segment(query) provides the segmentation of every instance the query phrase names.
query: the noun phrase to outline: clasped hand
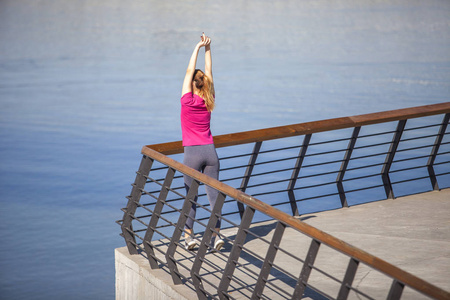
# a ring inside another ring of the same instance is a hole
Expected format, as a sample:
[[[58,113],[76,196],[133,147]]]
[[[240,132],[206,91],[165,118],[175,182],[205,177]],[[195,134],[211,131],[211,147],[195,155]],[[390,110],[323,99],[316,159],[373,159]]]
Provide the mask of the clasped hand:
[[[211,44],[211,40],[210,37],[207,36],[203,33],[201,37],[201,41],[196,45],[200,47],[209,46]]]

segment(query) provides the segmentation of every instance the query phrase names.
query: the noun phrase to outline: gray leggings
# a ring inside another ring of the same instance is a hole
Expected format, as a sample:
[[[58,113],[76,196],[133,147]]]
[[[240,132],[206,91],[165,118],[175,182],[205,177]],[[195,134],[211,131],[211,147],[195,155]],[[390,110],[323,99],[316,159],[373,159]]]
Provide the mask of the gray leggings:
[[[219,170],[219,161],[214,144],[207,144],[209,145],[188,146],[184,147],[184,156],[183,163],[187,166],[202,172],[206,175],[218,180]],[[213,209],[218,195],[218,191],[206,185],[205,187],[211,210]],[[195,203],[194,203],[189,213],[189,217],[186,222],[185,228],[192,230],[197,207]],[[184,175],[184,181],[186,189],[187,193],[193,180],[191,177]],[[220,218],[218,220],[215,228],[220,228]],[[194,201],[197,202],[197,196]]]

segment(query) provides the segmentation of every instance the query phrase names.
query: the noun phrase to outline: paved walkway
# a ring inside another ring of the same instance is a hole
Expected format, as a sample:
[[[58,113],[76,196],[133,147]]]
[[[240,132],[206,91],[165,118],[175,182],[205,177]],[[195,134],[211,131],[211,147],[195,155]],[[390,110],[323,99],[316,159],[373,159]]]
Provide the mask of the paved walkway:
[[[300,216],[303,221],[319,229],[337,237],[433,284],[445,290],[450,291],[450,188],[439,192],[436,191],[388,200],[380,201],[338,210],[323,212]],[[385,299],[391,283],[390,279],[376,271],[360,265],[354,282],[357,287],[375,299]],[[233,278],[238,282],[250,285],[254,284],[256,276],[253,272],[258,272],[262,262],[256,255],[266,256],[267,247],[259,239],[249,239],[245,245],[252,250],[252,254],[244,254],[238,261],[246,266],[245,270],[237,271]],[[338,278],[343,278],[349,258],[321,245],[315,265]],[[306,255],[311,239],[293,230],[286,230],[280,246],[302,257]],[[275,288],[265,288],[263,299],[283,299],[288,297],[281,289],[293,290],[291,280],[276,276],[282,273],[273,272],[269,279]],[[231,246],[227,245],[223,250],[225,256],[209,253],[206,258],[211,265],[211,270],[206,264],[203,273],[212,283],[220,279],[213,270],[224,268]],[[325,291],[335,298],[340,286],[334,282],[326,279],[318,272],[312,272],[309,283]],[[288,256],[278,253],[275,262],[291,274],[299,274],[301,266],[295,263]],[[265,222],[252,225],[252,231],[263,236],[270,241],[275,227],[274,222]],[[232,285],[229,290],[232,297],[238,299],[248,299],[251,294],[244,288]],[[189,276],[189,266],[194,256],[185,255],[180,251],[178,258],[187,266],[187,270],[179,269],[184,275]],[[177,286],[180,294],[187,298],[196,297],[193,287]],[[428,299],[413,291],[405,288],[402,299]],[[139,263],[160,278],[169,276],[160,270],[150,270],[147,262]],[[310,289],[306,293],[306,299],[325,299]],[[236,229],[229,229],[222,232],[231,238],[236,233]],[[129,259],[137,260],[144,259],[140,254]],[[349,299],[361,299],[354,292]],[[161,243],[162,250],[166,247]],[[125,256],[127,251],[121,251]]]
[[[450,189],[398,198],[394,200],[385,200],[339,210],[323,212],[311,215],[305,222],[341,239],[386,261],[445,290],[450,291]],[[368,276],[361,279],[360,284],[372,285],[376,289],[376,284]],[[405,290],[404,299],[422,298],[417,296],[407,296],[409,291]]]

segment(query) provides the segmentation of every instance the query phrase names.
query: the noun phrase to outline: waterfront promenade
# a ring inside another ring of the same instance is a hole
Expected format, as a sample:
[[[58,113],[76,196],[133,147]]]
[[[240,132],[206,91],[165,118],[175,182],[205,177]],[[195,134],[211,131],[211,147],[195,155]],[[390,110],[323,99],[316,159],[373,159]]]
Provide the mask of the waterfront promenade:
[[[301,220],[352,245],[368,252],[392,264],[445,290],[450,291],[450,189],[440,190],[403,197],[392,200],[384,200],[347,208],[305,215],[300,216]],[[151,271],[145,254],[130,256],[125,247],[116,249],[116,299],[164,299],[161,294],[167,295],[167,299],[196,299],[197,295],[190,285],[173,286],[169,274],[164,269]],[[391,283],[389,279],[373,270],[360,265],[354,281],[359,288],[375,299],[385,299]],[[343,278],[348,262],[348,258],[333,251],[328,251],[323,244],[315,264],[338,278]],[[310,239],[293,230],[288,230],[284,233],[290,238],[283,238],[284,247],[306,254]],[[334,283],[313,272],[309,281],[335,298],[340,287]],[[252,225],[252,230],[270,239],[275,227],[273,222],[269,221]],[[239,262],[250,267],[255,266],[255,270],[263,263],[251,255],[245,255],[240,258]],[[246,299],[250,296],[245,289],[239,288],[233,290],[231,285],[229,292],[232,297],[238,299]],[[262,299],[284,299],[285,295],[276,290],[266,289]],[[402,299],[429,299],[405,287]],[[288,257],[277,256],[278,264],[285,260],[283,267],[295,275],[301,270],[291,268]],[[254,275],[250,273],[235,273],[240,282],[254,282]],[[247,240],[248,246],[263,255],[265,248],[258,245],[259,240]],[[289,285],[288,281],[277,278],[276,269],[269,278],[273,282],[279,281],[280,286]],[[308,289],[304,299],[326,299]],[[229,236],[234,236],[238,229],[227,229],[222,232]],[[223,265],[223,260],[218,254],[207,254],[217,256],[217,265]],[[357,295],[351,293],[349,299],[359,299]],[[223,251],[230,251],[231,247],[225,246]],[[195,252],[192,257],[185,256],[185,260],[193,259]]]

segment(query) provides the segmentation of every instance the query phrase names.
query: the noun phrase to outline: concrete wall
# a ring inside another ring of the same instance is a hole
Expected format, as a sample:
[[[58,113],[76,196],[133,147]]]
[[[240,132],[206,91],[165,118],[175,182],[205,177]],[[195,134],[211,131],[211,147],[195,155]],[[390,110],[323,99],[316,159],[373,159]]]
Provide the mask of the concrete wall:
[[[116,288],[116,300],[130,300],[153,299],[157,300],[168,299],[184,300],[189,299],[197,299],[197,293],[183,284],[174,286],[170,274],[163,270],[152,270],[146,258],[141,255],[130,255],[126,247],[115,249]]]

